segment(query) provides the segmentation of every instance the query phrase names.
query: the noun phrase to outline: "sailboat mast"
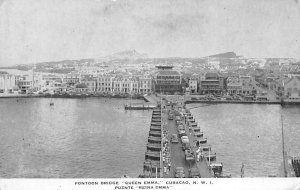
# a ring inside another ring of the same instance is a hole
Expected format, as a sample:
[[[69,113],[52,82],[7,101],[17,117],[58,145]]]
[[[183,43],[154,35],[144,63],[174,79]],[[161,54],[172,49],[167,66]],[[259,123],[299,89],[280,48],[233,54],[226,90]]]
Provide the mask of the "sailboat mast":
[[[285,157],[285,153],[284,138],[283,123],[283,117],[281,114],[281,122],[282,136],[282,147],[283,161],[284,175],[284,177],[287,177],[286,164]]]

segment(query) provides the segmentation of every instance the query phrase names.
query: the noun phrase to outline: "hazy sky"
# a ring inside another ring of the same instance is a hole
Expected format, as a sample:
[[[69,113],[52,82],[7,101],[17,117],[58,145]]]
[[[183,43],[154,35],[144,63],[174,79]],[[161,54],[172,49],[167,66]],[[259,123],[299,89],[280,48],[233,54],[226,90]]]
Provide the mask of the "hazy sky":
[[[189,57],[199,57],[229,51],[234,51],[238,54],[247,57],[300,57],[300,6],[297,0],[146,0],[36,0],[0,0],[0,65],[9,65],[34,62],[70,59],[99,57],[120,51],[134,49],[141,53],[146,53],[150,57],[168,57],[172,56]]]

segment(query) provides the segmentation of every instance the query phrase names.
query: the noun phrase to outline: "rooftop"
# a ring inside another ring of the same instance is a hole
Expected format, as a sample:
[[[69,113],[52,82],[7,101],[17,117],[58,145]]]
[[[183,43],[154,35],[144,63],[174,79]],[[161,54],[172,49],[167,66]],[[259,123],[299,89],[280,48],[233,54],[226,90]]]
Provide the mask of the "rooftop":
[[[169,70],[160,70],[158,73],[158,75],[173,75],[180,76],[180,75],[177,71]]]
[[[215,72],[208,72],[205,74],[205,78],[219,78],[219,74]]]
[[[88,88],[86,84],[82,83],[78,84],[74,87],[77,88]]]
[[[295,77],[299,82],[300,80],[300,76],[292,76],[290,79],[286,79],[288,80],[284,83],[286,84],[293,80]]]
[[[162,70],[168,69],[172,69],[174,67],[172,66],[155,66],[159,69],[163,69]]]

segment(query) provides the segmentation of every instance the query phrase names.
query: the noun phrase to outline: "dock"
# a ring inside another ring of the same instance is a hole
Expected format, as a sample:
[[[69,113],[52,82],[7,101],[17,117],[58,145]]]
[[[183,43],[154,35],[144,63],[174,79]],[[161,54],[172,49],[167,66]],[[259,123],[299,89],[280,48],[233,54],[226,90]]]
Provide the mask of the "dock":
[[[145,160],[143,166],[143,173],[142,177],[147,178],[171,178],[178,177],[176,171],[180,166],[184,171],[184,176],[178,176],[187,178],[198,177],[206,178],[217,177],[213,168],[211,168],[212,164],[223,167],[223,164],[216,164],[217,157],[216,153],[211,153],[212,148],[207,143],[207,139],[199,126],[190,112],[182,107],[183,104],[176,104],[168,105],[166,100],[152,110],[152,118],[150,124],[148,140],[145,153]],[[179,134],[179,131],[184,132],[189,141],[188,145],[184,143]],[[171,137],[175,135],[178,137],[177,143],[173,143]],[[170,119],[169,114],[175,115]],[[220,170],[217,172],[221,173]]]
[[[152,94],[153,95],[145,95],[144,98],[145,101],[157,106],[157,104],[160,100],[160,97],[156,96]]]
[[[204,138],[204,134],[201,130],[191,113],[184,109],[178,104],[168,106],[166,102],[162,104],[163,109],[162,113],[162,117],[163,129],[167,133],[162,137],[166,140],[163,140],[162,158],[163,162],[163,173],[162,177],[167,178],[172,178],[176,177],[176,168],[183,167],[184,171],[185,178],[189,178],[196,177],[206,178],[217,177],[210,167],[210,164],[216,163],[217,158],[216,153],[211,153],[211,146],[207,144],[207,138]],[[186,135],[189,140],[189,144],[190,148],[185,149],[183,143],[179,135],[179,128],[184,130]],[[178,143],[172,143],[171,137],[174,135],[178,136]],[[171,114],[175,116],[174,119],[169,119],[168,114]]]
[[[128,103],[124,105],[125,110],[152,110],[156,108],[157,108],[158,104],[159,100],[160,102],[159,98],[154,95],[144,95],[143,98],[145,102],[146,103],[139,103],[131,104],[133,103]]]
[[[157,106],[148,104],[144,104],[140,103],[142,104],[136,104],[132,105],[128,104],[124,105],[125,110],[150,110],[156,108],[156,107]]]

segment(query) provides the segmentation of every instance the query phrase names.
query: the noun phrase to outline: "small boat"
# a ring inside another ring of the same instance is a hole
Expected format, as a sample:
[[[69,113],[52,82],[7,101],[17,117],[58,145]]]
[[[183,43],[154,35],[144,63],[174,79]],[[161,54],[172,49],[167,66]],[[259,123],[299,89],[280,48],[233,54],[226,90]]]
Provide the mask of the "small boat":
[[[161,137],[157,137],[149,136],[148,138],[148,142],[151,143],[161,143],[161,139],[162,141]]]
[[[152,122],[161,122],[161,118],[152,118]]]
[[[161,132],[159,131],[151,131],[150,129],[149,134],[149,136],[157,137],[161,137]]]
[[[160,122],[156,122],[152,121],[151,124],[151,126],[161,126],[161,122],[159,121]]]
[[[150,127],[150,131],[161,131],[161,127],[151,126]]]
[[[147,150],[154,151],[160,151],[161,149],[161,144],[155,143],[148,143],[147,146]]]
[[[160,152],[156,152],[148,151],[145,153],[145,157],[146,161],[147,159],[151,160],[155,160],[159,161],[160,159]]]

